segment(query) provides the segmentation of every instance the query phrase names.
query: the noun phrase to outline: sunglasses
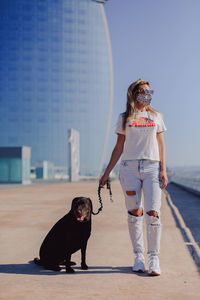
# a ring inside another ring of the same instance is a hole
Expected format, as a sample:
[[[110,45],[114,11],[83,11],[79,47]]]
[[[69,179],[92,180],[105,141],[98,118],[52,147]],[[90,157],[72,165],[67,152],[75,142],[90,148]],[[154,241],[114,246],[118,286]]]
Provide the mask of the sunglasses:
[[[154,90],[150,90],[144,89],[146,90],[142,89],[138,89],[138,93],[146,94],[150,94],[153,95],[154,94]]]

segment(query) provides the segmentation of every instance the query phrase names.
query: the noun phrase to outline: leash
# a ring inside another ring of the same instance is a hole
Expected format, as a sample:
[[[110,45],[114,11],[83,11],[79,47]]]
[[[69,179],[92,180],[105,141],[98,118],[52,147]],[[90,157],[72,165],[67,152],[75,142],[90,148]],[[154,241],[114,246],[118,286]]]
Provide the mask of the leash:
[[[101,196],[101,189],[104,187],[101,185],[99,185],[98,190],[98,195],[100,206],[97,212],[95,213],[93,210],[92,213],[94,215],[96,215],[100,213],[100,210],[101,212],[103,208],[103,204]],[[112,198],[112,194],[110,180],[107,180],[106,183],[108,191],[109,189],[110,201],[113,203],[114,202]]]

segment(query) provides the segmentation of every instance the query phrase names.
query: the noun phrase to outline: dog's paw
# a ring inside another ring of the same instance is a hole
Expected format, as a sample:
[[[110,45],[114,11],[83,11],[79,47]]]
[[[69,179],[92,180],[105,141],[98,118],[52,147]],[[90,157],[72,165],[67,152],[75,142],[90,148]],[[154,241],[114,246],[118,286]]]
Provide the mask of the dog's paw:
[[[41,260],[40,259],[36,257],[37,258],[33,258],[35,259],[33,260],[35,264],[42,266]]]
[[[86,270],[88,269],[88,267],[86,263],[81,263],[81,269]]]
[[[74,268],[73,270],[70,266],[66,266],[66,273],[75,273]]]

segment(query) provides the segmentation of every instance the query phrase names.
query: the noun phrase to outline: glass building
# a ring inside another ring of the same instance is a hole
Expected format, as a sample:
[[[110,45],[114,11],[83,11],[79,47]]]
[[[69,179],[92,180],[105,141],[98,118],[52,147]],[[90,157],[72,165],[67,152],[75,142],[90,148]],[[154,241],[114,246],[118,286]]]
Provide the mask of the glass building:
[[[68,129],[73,128],[80,132],[80,154],[81,174],[88,175],[97,175],[102,168],[108,139],[111,119],[113,91],[112,59],[108,28],[103,5],[104,1],[80,0],[0,0],[0,7],[0,135],[0,146],[31,146],[31,162],[33,166],[39,161],[47,160],[52,162],[57,166],[67,166],[68,154]]]

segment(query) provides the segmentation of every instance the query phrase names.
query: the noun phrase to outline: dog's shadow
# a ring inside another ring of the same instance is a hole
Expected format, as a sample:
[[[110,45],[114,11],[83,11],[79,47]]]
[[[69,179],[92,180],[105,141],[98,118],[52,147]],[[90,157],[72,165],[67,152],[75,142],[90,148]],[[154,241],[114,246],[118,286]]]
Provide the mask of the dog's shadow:
[[[19,264],[0,264],[0,273],[13,274],[17,274],[38,275],[44,275],[49,276],[62,275],[66,274],[67,275],[71,275],[73,276],[77,274],[109,274],[117,273],[130,274],[134,274],[140,276],[147,276],[146,272],[144,273],[133,273],[131,269],[131,267],[122,267],[100,266],[95,266],[89,267],[89,269],[85,271],[83,269],[82,271],[80,267],[73,267],[76,273],[70,274],[65,273],[65,269],[64,266],[60,272],[59,272],[48,270],[36,265],[33,261],[29,261],[29,263]]]

